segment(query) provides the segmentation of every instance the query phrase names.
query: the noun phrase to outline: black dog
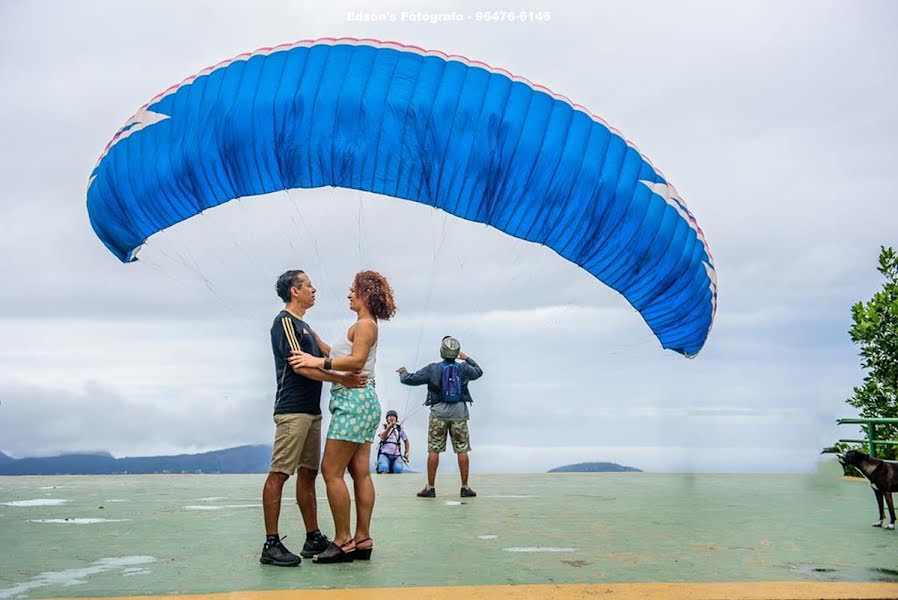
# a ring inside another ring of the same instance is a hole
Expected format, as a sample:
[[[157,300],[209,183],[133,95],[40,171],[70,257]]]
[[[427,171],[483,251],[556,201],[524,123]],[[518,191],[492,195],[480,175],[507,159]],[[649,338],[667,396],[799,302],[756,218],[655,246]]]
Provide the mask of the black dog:
[[[895,526],[896,518],[892,492],[898,490],[898,463],[889,462],[877,459],[857,450],[851,450],[843,454],[838,455],[839,462],[843,465],[848,464],[860,471],[869,482],[874,491],[879,509],[879,521],[875,522],[872,526],[893,530]],[[890,521],[889,525],[883,525],[884,518],[883,497],[885,497],[889,509]]]

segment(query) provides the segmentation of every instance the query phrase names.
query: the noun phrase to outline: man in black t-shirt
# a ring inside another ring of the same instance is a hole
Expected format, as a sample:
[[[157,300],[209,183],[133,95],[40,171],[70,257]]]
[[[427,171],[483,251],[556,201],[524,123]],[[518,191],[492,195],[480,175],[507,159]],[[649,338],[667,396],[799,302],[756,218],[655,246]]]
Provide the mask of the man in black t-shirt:
[[[293,350],[301,350],[318,357],[330,355],[330,347],[322,341],[303,319],[306,311],[314,305],[316,291],[307,274],[299,270],[290,270],[278,277],[276,291],[286,305],[275,319],[270,332],[277,382],[274,406],[275,435],[270,471],[263,490],[263,508],[266,531],[266,539],[259,562],[280,566],[296,566],[302,560],[284,546],[278,533],[278,523],[284,483],[293,473],[298,471],[296,491],[297,500],[306,530],[306,541],[300,554],[307,558],[324,551],[331,542],[318,529],[315,484],[321,456],[321,394],[323,381],[337,382],[348,388],[364,387],[367,378],[358,374],[339,374],[314,368],[299,368],[295,370],[287,362]]]

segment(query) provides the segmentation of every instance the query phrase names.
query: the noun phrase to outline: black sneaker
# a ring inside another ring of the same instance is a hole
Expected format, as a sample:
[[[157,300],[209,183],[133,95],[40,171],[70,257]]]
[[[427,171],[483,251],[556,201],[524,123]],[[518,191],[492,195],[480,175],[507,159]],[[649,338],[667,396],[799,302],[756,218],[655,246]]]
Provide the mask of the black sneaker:
[[[288,550],[279,539],[276,543],[270,545],[266,543],[263,547],[260,558],[260,563],[270,565],[287,567],[298,566],[301,562],[301,558]]]
[[[424,489],[417,493],[417,497],[428,498],[435,498],[436,494],[435,493],[435,488],[431,487],[425,487]]]
[[[467,487],[462,487],[460,491],[460,497],[464,498],[471,497],[475,497],[478,495],[473,490]]]
[[[312,539],[307,539],[300,554],[305,558],[311,558],[315,555],[322,553],[327,549],[331,541],[318,530]]]

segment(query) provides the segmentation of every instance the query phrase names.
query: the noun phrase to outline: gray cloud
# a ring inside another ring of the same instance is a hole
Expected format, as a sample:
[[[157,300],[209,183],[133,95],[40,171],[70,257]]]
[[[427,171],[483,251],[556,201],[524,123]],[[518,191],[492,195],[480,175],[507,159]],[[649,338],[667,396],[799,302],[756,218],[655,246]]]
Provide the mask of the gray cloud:
[[[4,451],[14,456],[53,455],[63,452],[82,451],[113,451],[118,457],[203,450],[247,443],[270,443],[265,428],[272,418],[249,404],[213,393],[193,392],[187,397],[178,389],[150,404],[130,398],[128,394],[89,381],[81,390],[5,386],[1,387]]]

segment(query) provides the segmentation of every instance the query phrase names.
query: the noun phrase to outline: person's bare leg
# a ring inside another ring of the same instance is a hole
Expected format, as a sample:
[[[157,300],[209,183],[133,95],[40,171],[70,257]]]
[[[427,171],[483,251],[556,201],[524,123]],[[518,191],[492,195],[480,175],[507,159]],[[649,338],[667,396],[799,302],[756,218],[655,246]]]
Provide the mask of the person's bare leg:
[[[461,480],[461,487],[468,487],[469,461],[468,452],[457,453],[458,464]]]
[[[263,487],[262,499],[263,507],[264,522],[267,535],[273,535],[278,533],[278,526],[282,497],[283,487],[290,475],[278,472],[270,472]]]
[[[430,487],[435,487],[435,479],[440,457],[439,453],[432,452],[428,453],[427,466],[427,485]]]
[[[370,539],[370,526],[375,500],[375,490],[370,472],[370,457],[371,443],[364,443],[356,450],[349,463],[349,470],[353,479],[356,505],[356,529],[353,538],[356,542],[363,540]],[[372,543],[366,541],[361,547],[366,548],[371,547]]]
[[[297,478],[296,487],[296,497],[299,508],[304,524],[306,532],[312,532],[319,529],[317,517],[317,501],[315,485],[318,471],[309,469],[305,467],[300,467]]]
[[[344,480],[345,471],[351,459],[359,444],[342,440],[327,439],[322,461],[321,472],[326,485],[328,499],[334,522],[335,530],[333,540],[338,546],[344,544],[352,538],[350,527],[350,496]]]

